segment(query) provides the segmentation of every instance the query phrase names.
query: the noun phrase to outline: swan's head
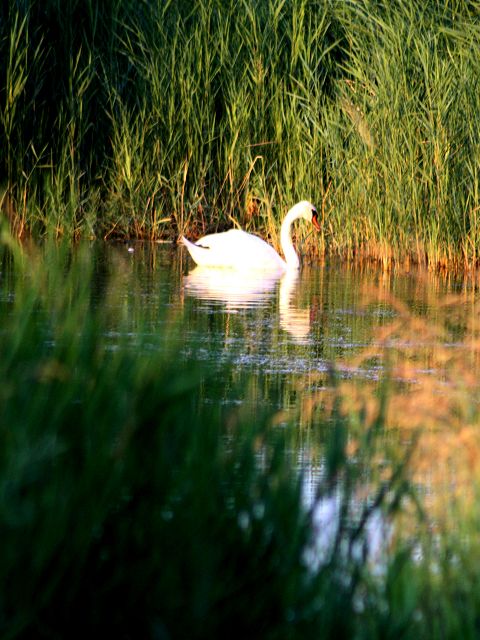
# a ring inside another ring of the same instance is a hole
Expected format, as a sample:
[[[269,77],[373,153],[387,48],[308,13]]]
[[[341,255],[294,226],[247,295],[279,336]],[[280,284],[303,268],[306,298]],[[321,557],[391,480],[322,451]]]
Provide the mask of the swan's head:
[[[293,219],[302,218],[312,223],[315,228],[319,231],[322,230],[318,218],[318,214],[317,210],[314,205],[307,201],[301,201],[295,205],[292,209]]]

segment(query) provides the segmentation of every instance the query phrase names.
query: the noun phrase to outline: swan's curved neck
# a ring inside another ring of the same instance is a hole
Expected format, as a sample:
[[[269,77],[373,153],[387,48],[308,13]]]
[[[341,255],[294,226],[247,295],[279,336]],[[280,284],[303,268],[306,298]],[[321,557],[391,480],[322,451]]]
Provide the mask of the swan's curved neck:
[[[298,214],[294,206],[286,215],[281,226],[281,235],[280,240],[286,263],[289,269],[298,269],[300,265],[300,262],[292,241],[291,234],[291,226],[294,220],[298,218]]]

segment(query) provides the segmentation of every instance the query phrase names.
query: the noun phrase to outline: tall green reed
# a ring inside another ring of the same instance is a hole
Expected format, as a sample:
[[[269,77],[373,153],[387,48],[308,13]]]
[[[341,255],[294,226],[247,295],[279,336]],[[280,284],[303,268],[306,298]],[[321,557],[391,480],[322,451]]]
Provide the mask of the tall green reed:
[[[476,144],[470,128],[479,114],[477,95],[468,88],[476,85],[475,28],[466,5],[435,11],[433,6],[402,3],[376,10],[368,2],[358,5],[357,10],[345,16],[348,36],[348,73],[351,82],[344,82],[345,97],[362,115],[373,134],[374,146],[368,145],[345,167],[350,176],[346,193],[348,209],[357,208],[359,223],[354,216],[347,216],[347,225],[355,225],[349,235],[359,237],[360,241],[383,242],[397,251],[410,251],[436,264],[448,261],[457,248],[459,258],[468,244],[472,250],[469,234],[476,234],[472,205],[475,187],[470,177]]]
[[[325,237],[309,246],[313,254],[325,251],[391,260],[406,257],[432,264],[475,264],[478,250],[477,206],[478,32],[473,8],[467,1],[441,5],[435,2],[394,3],[287,0],[210,2],[202,1],[132,3],[127,0],[63,4],[33,0],[22,5],[12,2],[2,8],[0,42],[1,145],[5,148],[0,168],[8,216],[36,234],[155,237],[177,237],[181,232],[195,235],[231,224],[231,217],[278,242],[276,227],[285,208],[305,196],[325,208]]]

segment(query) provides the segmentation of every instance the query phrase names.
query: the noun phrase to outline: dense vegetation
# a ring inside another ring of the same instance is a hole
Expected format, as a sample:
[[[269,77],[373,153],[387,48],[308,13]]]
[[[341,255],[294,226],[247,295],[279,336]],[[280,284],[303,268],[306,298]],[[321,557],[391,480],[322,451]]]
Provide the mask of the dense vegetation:
[[[309,244],[313,253],[334,252],[344,255],[428,262],[430,266],[476,263],[479,250],[478,193],[480,97],[480,45],[477,3],[465,0],[396,2],[325,0],[134,1],[10,0],[0,6],[0,172],[2,209],[17,234],[111,237],[176,238],[179,233],[196,234],[230,224],[230,216],[276,240],[276,222],[290,204],[307,196],[320,207],[325,218],[325,233]]]

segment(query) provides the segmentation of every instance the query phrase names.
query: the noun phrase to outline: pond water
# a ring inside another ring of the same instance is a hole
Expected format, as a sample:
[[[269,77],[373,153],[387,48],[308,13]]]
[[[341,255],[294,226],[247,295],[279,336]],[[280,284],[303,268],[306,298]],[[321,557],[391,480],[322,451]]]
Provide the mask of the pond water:
[[[469,324],[476,318],[475,287],[470,282],[424,273],[385,273],[374,268],[352,268],[338,264],[305,268],[297,274],[277,277],[195,267],[184,250],[162,245],[137,245],[129,251],[125,245],[107,245],[96,257],[96,297],[107,300],[112,340],[126,325],[134,340],[137,331],[154,336],[170,331],[169,341],[179,358],[204,362],[211,371],[227,364],[240,374],[264,378],[272,388],[281,380],[293,387],[293,379],[309,375],[318,378],[330,372],[334,362],[340,379],[378,380],[383,373],[385,352],[414,351],[410,378],[443,376],[444,372],[435,361],[435,350],[446,348],[463,352],[471,346],[472,333],[477,329]],[[175,332],[170,330],[174,322],[178,322]]]
[[[471,455],[476,429],[472,415],[477,411],[479,354],[476,282],[458,277],[415,271],[386,273],[372,266],[352,267],[335,263],[303,269],[299,274],[276,278],[195,268],[185,250],[168,245],[124,244],[92,249],[96,265],[96,291],[91,294],[106,303],[112,346],[125,331],[134,346],[141,332],[142,349],[158,348],[158,335],[163,335],[170,354],[182,362],[201,363],[217,384],[204,387],[203,402],[238,408],[254,419],[265,411],[273,415],[272,423],[280,425],[292,420],[298,427],[298,464],[313,483],[321,471],[321,461],[308,451],[308,431],[320,406],[327,413],[333,395],[342,395],[345,411],[362,412],[364,423],[372,422],[379,411],[378,390],[388,371],[390,392],[386,421],[406,449],[420,430],[425,432],[417,449],[415,467],[428,495],[436,495],[436,486],[461,488],[468,482],[471,469],[463,457]]]
[[[361,428],[369,428],[382,410],[388,440],[392,439],[408,453],[414,440],[418,440],[412,462],[414,478],[431,503],[445,504],[445,493],[464,491],[479,460],[478,423],[479,319],[475,280],[416,271],[387,273],[371,266],[355,267],[334,263],[302,269],[298,274],[275,277],[195,268],[185,249],[169,245],[131,244],[91,244],[83,256],[89,270],[93,264],[93,284],[89,294],[91,306],[103,309],[111,349],[126,341],[144,357],[160,347],[181,363],[201,364],[211,384],[203,384],[201,401],[228,412],[237,411],[252,421],[269,414],[273,428],[294,425],[296,436],[291,442],[293,458],[305,477],[306,499],[310,500],[323,469],[322,455],[310,434],[320,412],[326,425],[337,397],[342,397],[342,413],[357,416]],[[9,301],[8,273],[3,273],[2,301]],[[388,409],[383,408],[379,389],[385,389],[388,378]],[[357,445],[354,438],[348,443],[354,457]]]

